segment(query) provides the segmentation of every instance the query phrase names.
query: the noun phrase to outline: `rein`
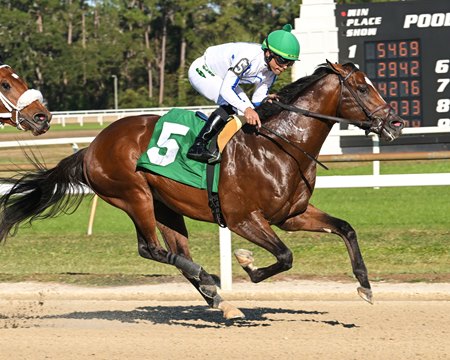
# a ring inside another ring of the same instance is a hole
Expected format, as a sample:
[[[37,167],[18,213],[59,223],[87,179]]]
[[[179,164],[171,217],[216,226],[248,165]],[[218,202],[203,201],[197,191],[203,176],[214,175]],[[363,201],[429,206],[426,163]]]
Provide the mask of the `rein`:
[[[342,92],[344,87],[347,89],[364,112],[368,119],[373,121],[361,120],[352,120],[336,116],[331,116],[318,113],[303,109],[296,106],[283,103],[276,99],[271,99],[272,103],[287,111],[298,113],[305,116],[323,120],[355,125],[366,131],[366,135],[371,131],[377,131],[383,125],[383,119],[373,117],[375,113],[386,108],[390,108],[390,105],[384,104],[369,112],[353,89],[346,83],[349,77],[358,69],[354,68],[344,77],[339,73],[333,70],[334,73],[339,77],[341,96],[339,97],[338,112],[340,108],[342,96]],[[299,150],[311,160],[315,162],[323,168],[328,170],[328,167],[326,166],[313,156],[285,137],[277,132],[266,127],[263,124],[261,127],[289,144]]]
[[[283,103],[277,100],[270,100],[275,104],[285,110],[301,114],[306,116],[311,117],[322,120],[333,121],[348,124],[355,125],[365,130],[371,130],[371,124],[366,121],[358,120],[352,120],[339,117],[326,115],[309,111],[310,110],[303,109],[296,106]]]
[[[261,129],[262,128],[269,132],[278,137],[300,151],[311,160],[315,162],[319,165],[326,170],[329,170],[329,168],[313,156],[301,148],[296,144],[291,141],[287,138],[273,130],[272,130],[264,125],[261,125]]]

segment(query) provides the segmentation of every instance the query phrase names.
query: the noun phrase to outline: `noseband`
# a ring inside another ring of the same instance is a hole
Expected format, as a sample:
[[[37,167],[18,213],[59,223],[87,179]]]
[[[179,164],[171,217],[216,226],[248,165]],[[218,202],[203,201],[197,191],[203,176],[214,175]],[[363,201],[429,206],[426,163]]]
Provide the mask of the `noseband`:
[[[5,119],[10,119],[14,122],[16,127],[20,130],[26,131],[21,124],[23,122],[27,120],[21,116],[21,111],[32,103],[36,100],[43,104],[43,98],[42,93],[38,90],[32,89],[28,89],[20,96],[16,104],[9,100],[4,94],[0,92],[0,100],[3,105],[8,112],[4,113],[0,113],[0,123],[2,118]],[[7,65],[0,65],[0,69],[6,67],[10,67]]]

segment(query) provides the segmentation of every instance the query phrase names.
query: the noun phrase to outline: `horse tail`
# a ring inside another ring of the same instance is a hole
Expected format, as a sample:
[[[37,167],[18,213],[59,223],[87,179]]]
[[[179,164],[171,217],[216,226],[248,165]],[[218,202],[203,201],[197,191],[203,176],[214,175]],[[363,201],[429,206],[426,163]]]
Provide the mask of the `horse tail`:
[[[34,171],[19,174],[12,178],[1,178],[0,183],[13,186],[0,198],[0,242],[4,241],[8,235],[15,235],[19,227],[23,222],[27,221],[31,224],[34,220],[52,218],[64,213],[72,213],[78,208],[83,198],[84,192],[83,185],[87,185],[83,172],[83,159],[87,149],[83,149],[61,160],[55,168],[48,169],[33,156],[26,155],[29,160],[35,167]]]

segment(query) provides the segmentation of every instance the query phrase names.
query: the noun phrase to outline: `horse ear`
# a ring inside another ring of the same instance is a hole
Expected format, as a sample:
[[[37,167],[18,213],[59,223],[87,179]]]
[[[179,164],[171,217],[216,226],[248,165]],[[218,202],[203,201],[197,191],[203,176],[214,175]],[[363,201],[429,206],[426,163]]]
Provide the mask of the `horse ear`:
[[[327,59],[326,61],[328,65],[328,66],[331,70],[337,74],[341,73],[340,72],[336,65],[339,65],[337,64],[338,63],[334,64]]]
[[[342,76],[343,72],[342,65],[337,63],[334,64],[332,63],[328,60],[326,60],[328,65],[329,69],[333,71],[334,73],[339,75],[340,73]]]

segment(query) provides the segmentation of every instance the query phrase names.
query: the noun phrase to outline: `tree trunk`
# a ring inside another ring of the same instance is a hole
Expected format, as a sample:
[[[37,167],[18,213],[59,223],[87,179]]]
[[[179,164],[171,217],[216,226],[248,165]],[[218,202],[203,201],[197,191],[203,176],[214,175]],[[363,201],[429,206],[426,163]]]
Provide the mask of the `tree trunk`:
[[[180,58],[180,64],[178,72],[178,100],[180,104],[185,104],[186,102],[186,88],[185,83],[186,75],[185,77],[186,65],[186,50],[187,46],[186,41],[184,36],[183,34],[181,39]]]
[[[38,11],[37,14],[37,19],[36,21],[37,25],[37,29],[38,33],[43,33],[43,19],[42,15],[40,11]]]
[[[72,2],[73,1],[69,0],[67,8],[68,8],[69,15],[68,16],[68,20],[67,29],[68,27],[67,34],[67,44],[70,46],[72,44],[73,26],[73,17],[71,13],[72,7],[71,8]]]
[[[151,60],[147,58],[146,61],[147,76],[148,94],[148,98],[151,99],[153,98],[153,91],[152,70],[152,65]],[[149,25],[146,30],[144,35],[145,41],[145,46],[147,51],[150,52],[150,33],[151,29]]]
[[[159,100],[159,105],[162,105],[164,100],[164,80],[165,65],[166,51],[167,29],[167,16],[164,16],[163,23],[162,40],[161,47],[161,51],[160,72],[160,79]]]
[[[85,12],[82,12],[82,20],[81,24],[82,26],[82,48],[85,49],[86,49],[86,36],[87,38],[86,31],[86,20]]]

